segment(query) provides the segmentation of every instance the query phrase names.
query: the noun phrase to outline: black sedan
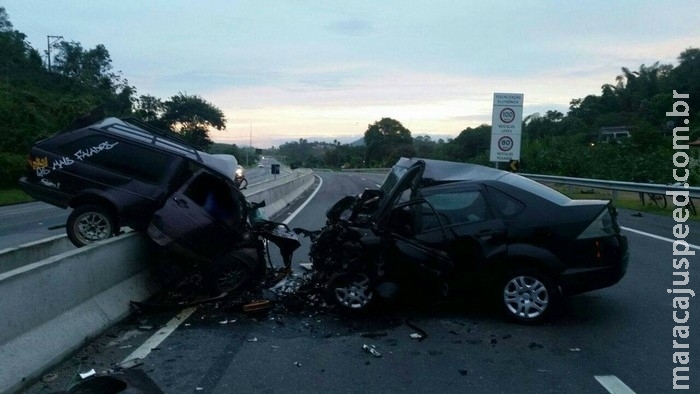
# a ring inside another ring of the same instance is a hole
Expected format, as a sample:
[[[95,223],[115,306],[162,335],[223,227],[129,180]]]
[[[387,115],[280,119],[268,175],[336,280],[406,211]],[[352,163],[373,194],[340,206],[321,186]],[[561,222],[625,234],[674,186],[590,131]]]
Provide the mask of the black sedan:
[[[379,299],[431,289],[441,293],[463,293],[456,290],[478,290],[478,300],[495,299],[508,317],[524,323],[539,322],[550,314],[562,297],[611,286],[621,280],[627,269],[628,249],[626,237],[620,234],[616,210],[609,200],[574,200],[548,187],[516,174],[478,165],[432,160],[401,158],[378,190],[365,190],[360,196],[344,198],[327,211],[328,223],[321,231],[314,233],[310,257],[332,300],[341,307],[353,310],[363,310]]]

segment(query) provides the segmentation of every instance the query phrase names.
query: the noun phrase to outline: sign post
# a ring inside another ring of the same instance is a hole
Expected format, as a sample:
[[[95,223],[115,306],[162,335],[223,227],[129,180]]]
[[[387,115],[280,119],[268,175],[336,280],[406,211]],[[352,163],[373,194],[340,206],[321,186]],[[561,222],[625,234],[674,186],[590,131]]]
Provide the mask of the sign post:
[[[520,158],[520,152],[522,128],[522,117],[523,101],[524,95],[517,93],[494,93],[492,120],[492,127],[490,151],[490,161],[495,162],[505,162],[518,161]]]

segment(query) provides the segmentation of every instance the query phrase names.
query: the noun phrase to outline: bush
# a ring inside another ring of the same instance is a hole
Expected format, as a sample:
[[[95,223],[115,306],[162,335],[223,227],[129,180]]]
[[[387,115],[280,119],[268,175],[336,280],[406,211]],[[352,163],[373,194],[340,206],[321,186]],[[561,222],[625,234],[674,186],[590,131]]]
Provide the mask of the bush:
[[[19,178],[24,174],[26,157],[22,155],[9,153],[0,153],[0,188],[12,188],[17,187]]]

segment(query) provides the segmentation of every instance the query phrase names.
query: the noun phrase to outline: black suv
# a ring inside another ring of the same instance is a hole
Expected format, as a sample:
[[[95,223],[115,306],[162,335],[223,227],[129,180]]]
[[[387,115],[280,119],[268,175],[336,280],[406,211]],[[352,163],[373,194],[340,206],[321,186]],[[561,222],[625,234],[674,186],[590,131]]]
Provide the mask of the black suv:
[[[21,188],[35,199],[63,208],[73,208],[67,222],[67,236],[78,247],[113,236],[124,225],[140,231],[147,227],[155,211],[164,205],[165,200],[194,174],[204,171],[226,181],[233,180],[237,162],[232,155],[211,155],[198,150],[171,133],[156,129],[136,119],[105,118],[98,122],[85,126],[68,129],[36,143],[30,150],[27,167],[27,175],[19,180]]]

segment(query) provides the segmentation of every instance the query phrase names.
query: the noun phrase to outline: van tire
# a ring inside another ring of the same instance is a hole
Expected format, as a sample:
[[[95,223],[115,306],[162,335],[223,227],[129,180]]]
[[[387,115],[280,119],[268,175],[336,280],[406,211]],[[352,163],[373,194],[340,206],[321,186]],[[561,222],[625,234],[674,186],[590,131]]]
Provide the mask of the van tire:
[[[77,247],[81,247],[110,238],[116,234],[118,229],[115,216],[107,209],[100,205],[83,205],[75,208],[68,217],[66,228],[67,235],[70,241]]]

